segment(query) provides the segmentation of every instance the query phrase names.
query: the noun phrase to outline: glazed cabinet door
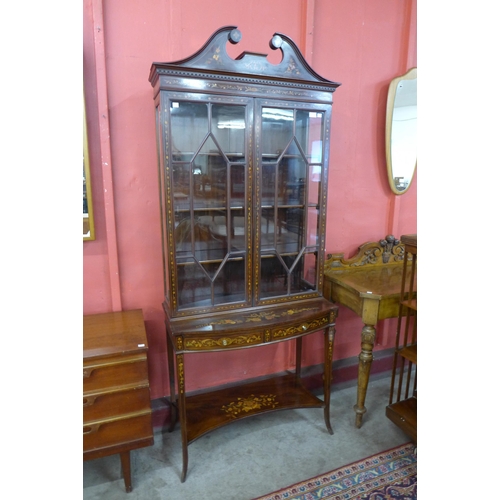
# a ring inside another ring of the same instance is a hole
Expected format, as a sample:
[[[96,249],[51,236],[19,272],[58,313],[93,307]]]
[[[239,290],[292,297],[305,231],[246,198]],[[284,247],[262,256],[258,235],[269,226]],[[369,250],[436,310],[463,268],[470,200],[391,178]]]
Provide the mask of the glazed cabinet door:
[[[255,282],[259,284],[255,291],[257,305],[319,295],[323,257],[326,201],[326,182],[327,126],[330,120],[330,106],[262,100],[257,100],[255,116],[256,143],[256,177],[257,235],[255,248],[256,274]]]
[[[165,219],[165,265],[170,282],[167,287],[172,313],[179,315],[204,311],[249,306],[251,299],[251,231],[252,191],[250,186],[251,170],[251,149],[249,145],[252,119],[252,100],[223,98],[198,94],[163,92],[160,104],[163,110],[162,132],[164,165],[161,171],[162,209]]]

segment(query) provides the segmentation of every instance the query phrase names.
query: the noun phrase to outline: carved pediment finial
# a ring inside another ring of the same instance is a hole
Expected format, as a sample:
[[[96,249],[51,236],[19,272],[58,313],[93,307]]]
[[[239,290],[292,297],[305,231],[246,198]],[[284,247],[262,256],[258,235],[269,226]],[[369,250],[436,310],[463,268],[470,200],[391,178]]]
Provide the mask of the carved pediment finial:
[[[380,240],[379,242],[381,246],[384,250],[382,255],[382,259],[384,263],[388,263],[390,258],[393,253],[393,248],[399,244],[400,240],[396,239],[393,235],[387,235],[385,239]]]

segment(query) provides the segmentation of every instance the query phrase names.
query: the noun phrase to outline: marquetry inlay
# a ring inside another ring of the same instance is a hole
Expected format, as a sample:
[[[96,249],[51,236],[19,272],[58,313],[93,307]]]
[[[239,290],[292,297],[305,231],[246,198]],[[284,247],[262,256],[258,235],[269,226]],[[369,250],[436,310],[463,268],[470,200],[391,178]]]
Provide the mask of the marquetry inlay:
[[[215,326],[230,325],[236,325],[246,323],[258,323],[264,321],[271,321],[269,320],[284,318],[288,316],[292,316],[303,312],[317,310],[315,307],[305,307],[296,309],[290,308],[284,311],[278,312],[271,310],[256,312],[245,314],[237,318],[224,318],[219,320],[215,320],[208,323],[204,323],[196,326],[198,329]]]
[[[268,395],[261,395],[257,397],[253,395],[246,398],[238,398],[236,402],[231,402],[230,404],[222,406],[222,410],[229,414],[232,418],[236,418],[243,412],[247,413],[259,410],[264,407],[275,408],[280,404],[276,400],[276,395],[272,394]]]
[[[179,394],[183,394],[185,389],[184,374],[184,359],[182,354],[178,354],[177,357],[177,364],[178,380]]]
[[[251,345],[261,342],[261,336],[256,334],[251,335],[243,335],[236,337],[225,337],[217,339],[213,339],[209,338],[205,339],[194,339],[185,341],[185,345],[186,349],[207,349],[211,348],[235,346]]]
[[[328,317],[323,317],[323,318],[309,322],[291,326],[292,327],[278,329],[273,333],[274,338],[284,338],[289,336],[307,332],[312,330],[319,329],[323,325],[328,323]]]

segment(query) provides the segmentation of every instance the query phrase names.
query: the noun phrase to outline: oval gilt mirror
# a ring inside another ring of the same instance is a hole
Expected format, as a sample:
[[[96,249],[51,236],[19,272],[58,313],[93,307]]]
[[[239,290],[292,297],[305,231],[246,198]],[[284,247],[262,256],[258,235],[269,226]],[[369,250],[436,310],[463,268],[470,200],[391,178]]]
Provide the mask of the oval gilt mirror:
[[[417,161],[417,68],[412,68],[404,75],[395,79],[390,83],[388,93],[386,123],[386,157],[389,183],[392,191],[399,195],[407,191],[412,181]]]
[[[85,99],[83,102],[83,240],[94,240],[95,236],[93,212],[92,195],[90,175],[89,156],[88,146],[87,129],[85,103]]]

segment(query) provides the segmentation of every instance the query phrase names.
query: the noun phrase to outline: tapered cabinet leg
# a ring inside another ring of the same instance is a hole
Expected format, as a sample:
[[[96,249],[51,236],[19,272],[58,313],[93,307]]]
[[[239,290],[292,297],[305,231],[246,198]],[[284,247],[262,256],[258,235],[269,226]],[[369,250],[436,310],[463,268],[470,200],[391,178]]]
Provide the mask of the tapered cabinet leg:
[[[178,396],[178,404],[179,418],[181,426],[182,455],[183,459],[183,464],[181,476],[181,482],[184,482],[186,478],[188,463],[188,448],[186,411],[185,390],[184,358],[183,354],[176,354],[177,374]]]
[[[356,415],[356,427],[360,429],[363,416],[366,411],[365,402],[371,366],[373,359],[373,350],[375,338],[375,328],[371,325],[365,325],[362,330],[361,335],[361,352],[359,356],[358,376],[357,402],[354,408]]]
[[[130,451],[126,451],[121,453],[120,452],[120,457],[122,470],[125,484],[125,488],[127,493],[132,491],[131,473],[130,458]]]
[[[175,389],[175,376],[174,361],[172,339],[167,333],[167,345],[168,367],[169,374],[170,394],[170,424],[167,432],[172,432],[178,419],[178,406],[176,394]]]

